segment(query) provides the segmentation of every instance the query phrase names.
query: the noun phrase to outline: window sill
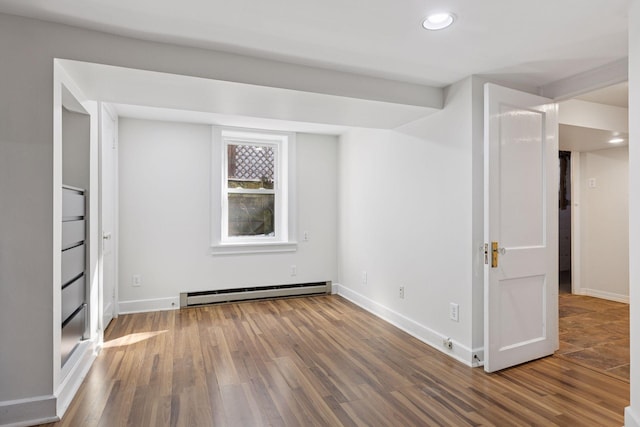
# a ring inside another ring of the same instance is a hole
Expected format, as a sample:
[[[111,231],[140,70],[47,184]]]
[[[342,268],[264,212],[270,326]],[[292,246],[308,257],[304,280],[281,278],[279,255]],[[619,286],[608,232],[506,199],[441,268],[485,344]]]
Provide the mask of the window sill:
[[[210,251],[211,255],[224,255],[247,254],[272,253],[293,252],[297,251],[297,242],[293,241],[287,242],[254,242],[246,243],[242,242],[236,243],[219,243],[211,246]]]

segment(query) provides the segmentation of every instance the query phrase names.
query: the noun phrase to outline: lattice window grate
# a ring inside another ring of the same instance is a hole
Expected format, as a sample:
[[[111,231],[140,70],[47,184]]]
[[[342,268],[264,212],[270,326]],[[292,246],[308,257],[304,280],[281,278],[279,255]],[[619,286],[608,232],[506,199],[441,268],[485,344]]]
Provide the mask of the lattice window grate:
[[[273,182],[274,178],[275,156],[275,151],[273,147],[258,146],[250,145],[229,145],[229,178],[236,180],[260,180]]]

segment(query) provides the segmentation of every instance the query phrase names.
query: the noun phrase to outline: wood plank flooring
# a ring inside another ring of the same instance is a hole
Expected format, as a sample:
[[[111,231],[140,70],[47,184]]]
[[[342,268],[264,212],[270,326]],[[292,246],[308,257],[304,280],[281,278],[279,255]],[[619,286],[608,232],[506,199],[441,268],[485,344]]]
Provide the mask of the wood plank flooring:
[[[532,425],[557,426],[619,426],[623,424],[623,408],[628,405],[629,384],[557,357],[549,357],[490,375],[455,361],[338,296],[323,296],[221,305],[171,311],[126,315],[116,318],[106,333],[104,349],[97,359],[62,421],[48,426],[463,426],[509,426]]]

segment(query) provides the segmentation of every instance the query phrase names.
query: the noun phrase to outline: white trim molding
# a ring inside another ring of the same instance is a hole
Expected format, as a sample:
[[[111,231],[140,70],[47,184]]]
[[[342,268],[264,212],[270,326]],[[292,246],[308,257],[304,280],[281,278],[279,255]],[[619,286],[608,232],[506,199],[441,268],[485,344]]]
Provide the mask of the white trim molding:
[[[332,282],[332,286],[331,293],[333,295],[337,295],[340,288],[342,288],[342,285],[338,283]]]
[[[89,371],[98,354],[95,342],[91,341],[84,341],[73,352],[65,367],[69,364],[72,366],[68,373],[63,373],[63,378],[56,394],[57,396],[57,414],[61,419],[68,408]]]
[[[640,414],[635,413],[635,412],[631,406],[625,408],[625,427],[640,427]]]
[[[213,245],[210,249],[212,255],[228,255],[245,254],[268,253],[297,252],[297,241],[291,241],[289,242],[275,242],[253,243],[221,243],[217,245]]]
[[[574,153],[571,153],[571,163],[570,167],[571,175],[571,240],[571,293],[577,293],[581,290],[582,252],[581,227],[582,204],[580,187],[581,177],[581,163],[579,153]]]
[[[608,300],[623,303],[630,304],[630,299],[628,295],[617,294],[605,291],[594,289],[585,288],[581,288],[576,294],[589,296]]]
[[[452,340],[453,345],[451,351],[444,348],[442,344],[444,339],[448,337],[414,321],[401,314],[386,307],[340,284],[334,284],[333,287],[337,294],[402,330],[412,336],[437,350],[442,352],[462,363],[471,367],[481,366],[483,354],[483,349],[477,349],[473,350],[456,341]],[[474,361],[474,355],[478,355],[479,360]]]
[[[119,315],[126,314],[149,312],[180,309],[180,305],[179,296],[175,297],[138,300],[122,301],[118,301]]]
[[[0,402],[0,426],[5,427],[18,427],[35,425],[59,421],[60,418],[56,415],[56,397],[51,394],[46,396],[40,396],[24,399]]]

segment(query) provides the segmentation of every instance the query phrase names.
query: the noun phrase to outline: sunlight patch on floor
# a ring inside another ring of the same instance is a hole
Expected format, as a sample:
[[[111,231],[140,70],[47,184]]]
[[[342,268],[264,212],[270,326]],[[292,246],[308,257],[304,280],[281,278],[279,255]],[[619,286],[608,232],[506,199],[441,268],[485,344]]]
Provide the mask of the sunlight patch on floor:
[[[111,348],[125,346],[137,343],[151,338],[164,333],[168,332],[166,329],[162,331],[158,331],[137,333],[133,333],[122,337],[107,341],[104,343],[103,348]]]

